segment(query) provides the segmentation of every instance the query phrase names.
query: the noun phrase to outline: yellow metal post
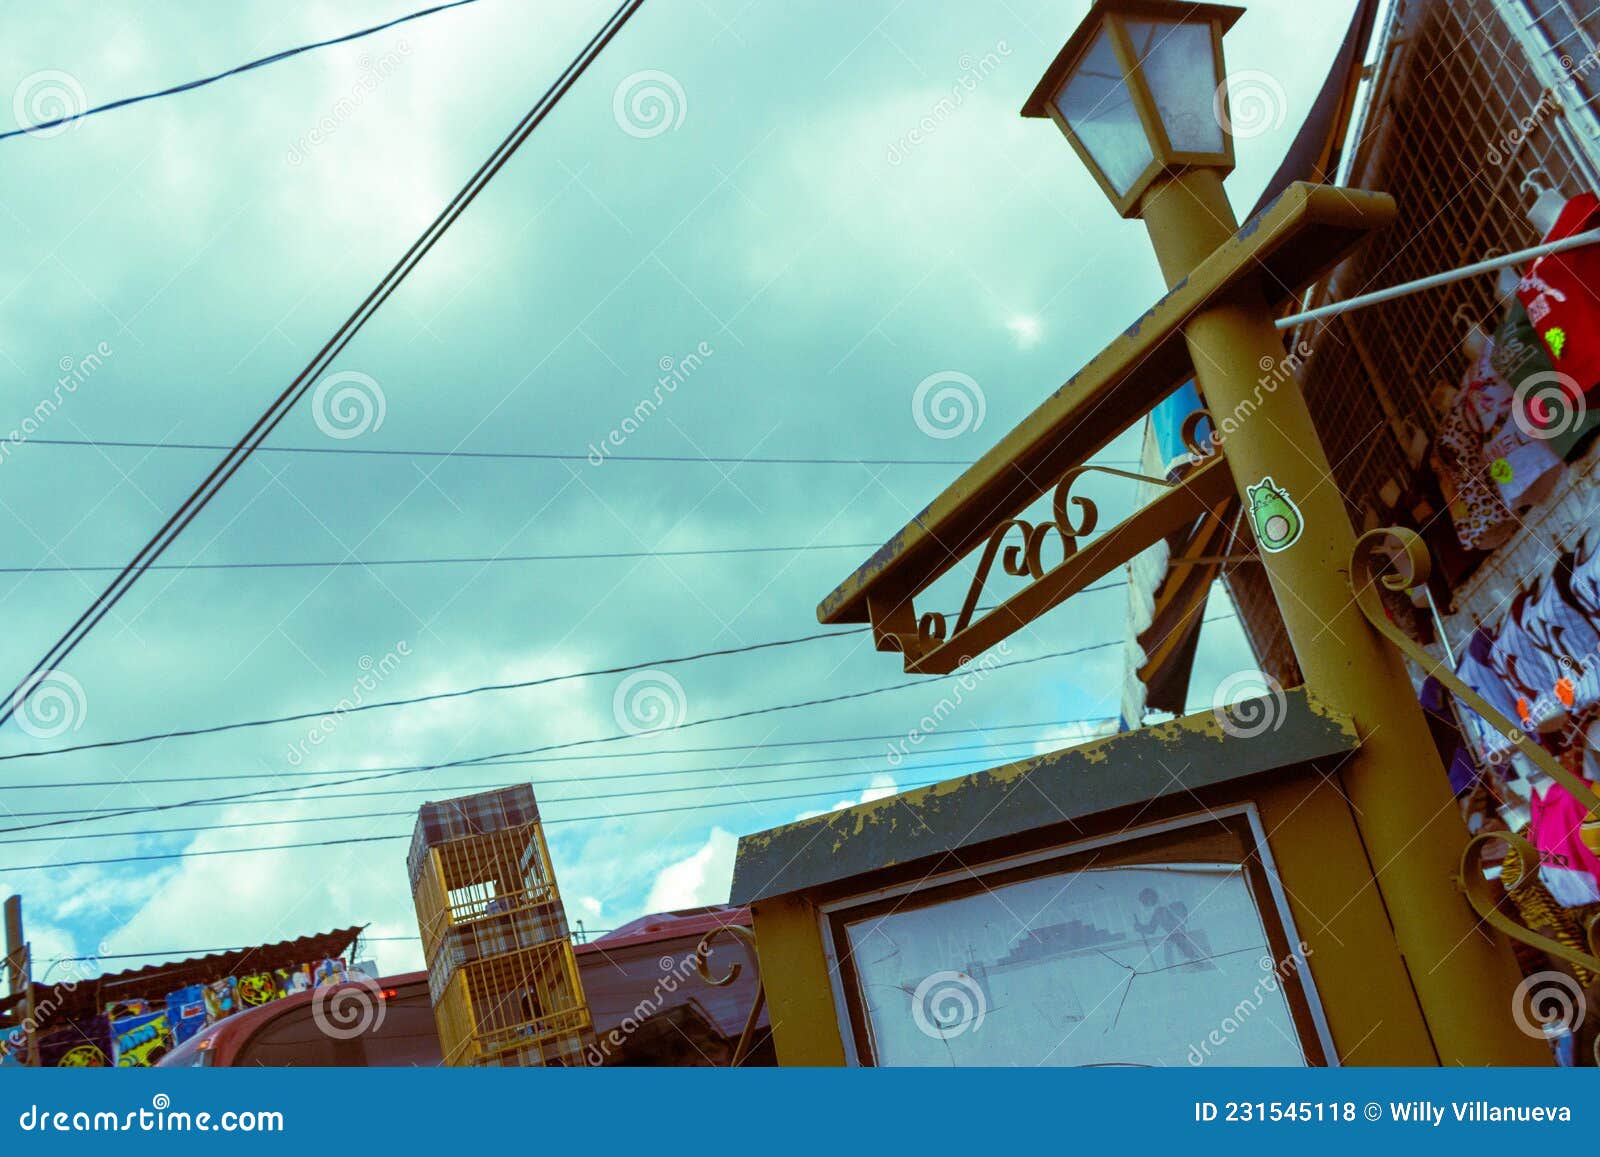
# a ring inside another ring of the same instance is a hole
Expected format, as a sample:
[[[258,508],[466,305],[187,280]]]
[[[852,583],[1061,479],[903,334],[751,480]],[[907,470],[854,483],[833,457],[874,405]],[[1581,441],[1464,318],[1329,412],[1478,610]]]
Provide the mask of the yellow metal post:
[[[1201,310],[1183,326],[1201,394],[1219,430],[1227,431],[1223,449],[1248,518],[1259,503],[1261,555],[1307,685],[1330,705],[1355,720],[1364,740],[1340,773],[1440,1064],[1549,1064],[1549,1049],[1518,1030],[1510,1012],[1518,974],[1507,945],[1483,932],[1453,882],[1465,835],[1401,657],[1367,624],[1348,592],[1347,575],[1355,542],[1354,529],[1297,381],[1282,369],[1286,349],[1258,289],[1244,289],[1223,304]],[[1191,169],[1149,188],[1140,209],[1169,287],[1183,280],[1199,261],[1236,233],[1238,226],[1215,169]]]

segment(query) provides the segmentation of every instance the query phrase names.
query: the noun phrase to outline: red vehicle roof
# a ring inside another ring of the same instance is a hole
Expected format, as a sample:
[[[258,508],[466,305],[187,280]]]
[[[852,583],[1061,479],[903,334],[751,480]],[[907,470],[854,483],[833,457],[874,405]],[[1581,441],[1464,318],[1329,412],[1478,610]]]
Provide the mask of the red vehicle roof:
[[[748,907],[714,905],[706,907],[647,915],[625,924],[605,935],[581,945],[575,945],[574,950],[579,955],[665,940],[705,934],[720,927],[731,926],[751,927],[752,919]]]

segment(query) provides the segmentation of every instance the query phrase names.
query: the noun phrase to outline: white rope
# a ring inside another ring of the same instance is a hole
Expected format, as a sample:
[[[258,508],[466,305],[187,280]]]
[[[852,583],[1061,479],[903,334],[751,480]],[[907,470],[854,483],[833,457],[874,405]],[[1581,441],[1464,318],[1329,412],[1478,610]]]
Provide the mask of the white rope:
[[[1488,260],[1341,301],[1335,301],[1313,309],[1277,320],[1276,328],[1287,329],[1308,322],[1408,296],[1429,289],[1467,279],[1508,266],[1521,264],[1541,257],[1600,242],[1600,228],[1591,231]]]

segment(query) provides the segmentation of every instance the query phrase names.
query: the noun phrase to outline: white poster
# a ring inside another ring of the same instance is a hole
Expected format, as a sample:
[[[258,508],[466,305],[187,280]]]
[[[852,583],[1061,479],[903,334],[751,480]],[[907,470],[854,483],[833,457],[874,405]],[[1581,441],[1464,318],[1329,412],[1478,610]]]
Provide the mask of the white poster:
[[[1060,1065],[1065,1066],[1306,1065],[1283,986],[1296,962],[1275,960],[1242,867],[1229,864],[1186,864],[1082,870],[1011,883],[955,899],[847,923],[846,934],[876,1061],[880,1065]]]

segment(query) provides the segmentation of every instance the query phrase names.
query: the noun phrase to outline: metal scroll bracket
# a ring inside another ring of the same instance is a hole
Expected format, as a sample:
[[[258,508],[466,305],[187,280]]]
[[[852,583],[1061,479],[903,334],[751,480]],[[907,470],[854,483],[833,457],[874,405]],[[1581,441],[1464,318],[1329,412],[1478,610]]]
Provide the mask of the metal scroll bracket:
[[[694,952],[696,970],[702,980],[715,987],[730,985],[742,974],[744,964],[738,961],[732,962],[726,974],[719,978],[711,975],[709,961],[713,941],[720,935],[727,934],[738,941],[746,948],[751,965],[756,973],[756,994],[730,1063],[731,1067],[739,1067],[747,1059],[754,1045],[757,1026],[765,1006],[766,998],[760,975],[759,959],[754,934],[749,928],[735,925],[723,925],[707,933],[698,943]]]
[[[1516,750],[1590,809],[1583,827],[1586,844],[1600,831],[1600,798],[1589,784],[1560,764],[1536,740],[1494,708],[1451,669],[1417,644],[1387,618],[1376,586],[1380,582],[1390,590],[1403,591],[1427,581],[1432,562],[1421,536],[1406,528],[1392,527],[1371,530],[1358,538],[1351,560],[1350,585],[1358,606],[1369,623],[1429,675],[1434,678],[1505,737]],[[1509,832],[1482,833],[1469,841],[1463,853],[1459,877],[1460,889],[1482,920],[1503,933],[1559,959],[1600,973],[1600,923],[1591,919],[1587,928],[1588,952],[1583,952],[1534,931],[1504,911],[1505,888],[1485,875],[1482,853],[1490,841],[1501,840],[1516,848],[1525,866],[1524,881],[1536,874],[1540,854],[1529,842]]]

